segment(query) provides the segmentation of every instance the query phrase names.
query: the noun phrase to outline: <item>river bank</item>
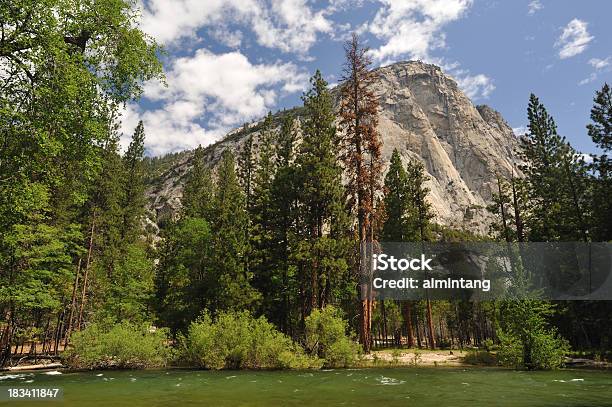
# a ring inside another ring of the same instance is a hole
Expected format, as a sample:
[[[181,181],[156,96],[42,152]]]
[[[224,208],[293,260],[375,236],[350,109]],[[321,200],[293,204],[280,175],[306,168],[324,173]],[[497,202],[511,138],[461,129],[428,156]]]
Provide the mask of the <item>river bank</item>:
[[[168,407],[190,405],[241,406],[296,406],[373,405],[396,406],[417,405],[421,407],[448,405],[459,407],[481,405],[528,406],[607,406],[612,398],[612,371],[561,370],[546,372],[531,372],[492,368],[443,368],[420,367],[389,369],[373,368],[306,371],[210,371],[177,369],[132,371],[46,372],[24,372],[17,374],[0,374],[0,386],[62,388],[64,406],[161,406]],[[41,404],[34,402],[19,402],[23,406]]]
[[[373,351],[369,354],[361,356],[351,368],[382,368],[386,369],[420,367],[443,367],[471,369],[485,367],[496,367],[495,354],[484,351],[459,349],[447,350],[405,349],[385,349]],[[17,366],[1,368],[0,372],[24,372],[40,370],[53,370],[57,369],[69,372],[88,371],[83,369],[72,369],[56,360],[44,361],[47,363],[28,363]],[[566,368],[579,369],[612,369],[612,363],[604,361],[598,361],[587,358],[573,358],[567,357],[565,364]],[[123,370],[110,368],[106,371],[118,371]],[[185,366],[181,369],[191,369],[196,367]]]

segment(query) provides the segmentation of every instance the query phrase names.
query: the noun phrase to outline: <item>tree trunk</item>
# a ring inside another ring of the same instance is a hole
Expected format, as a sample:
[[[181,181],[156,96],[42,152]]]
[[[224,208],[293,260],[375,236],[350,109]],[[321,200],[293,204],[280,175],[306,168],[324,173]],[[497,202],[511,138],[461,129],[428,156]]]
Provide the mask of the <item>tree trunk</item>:
[[[411,301],[405,301],[402,305],[404,319],[407,330],[407,347],[410,348],[414,347],[414,334],[412,322],[412,305]]]
[[[428,296],[426,301],[427,315],[426,314],[428,327],[429,335],[429,346],[431,349],[435,349],[436,347],[435,333],[434,330],[432,318],[432,312],[431,303]]]
[[[73,325],[74,314],[76,306],[77,294],[79,280],[79,276],[81,267],[81,259],[79,258],[72,291],[70,311],[69,317],[68,324],[65,336],[64,349],[68,345],[69,337],[70,337]]]
[[[79,330],[81,329],[83,320],[83,313],[86,300],[86,295],[88,280],[89,270],[91,262],[95,229],[96,214],[94,210],[91,226],[89,244],[85,270],[83,279],[83,283],[81,299],[77,328]]]

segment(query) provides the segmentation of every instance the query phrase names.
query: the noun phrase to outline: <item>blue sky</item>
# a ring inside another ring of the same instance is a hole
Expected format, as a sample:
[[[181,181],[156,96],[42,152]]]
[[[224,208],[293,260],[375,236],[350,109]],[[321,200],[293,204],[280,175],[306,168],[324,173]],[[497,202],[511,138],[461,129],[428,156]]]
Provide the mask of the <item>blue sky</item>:
[[[314,71],[319,68],[330,83],[337,83],[343,63],[343,42],[351,32],[357,31],[370,48],[375,67],[403,60],[419,59],[439,65],[455,79],[476,104],[487,104],[501,112],[512,127],[518,130],[526,125],[526,106],[530,92],[536,93],[556,119],[560,131],[578,149],[584,152],[595,152],[585,130],[594,94],[606,81],[612,82],[612,25],[608,24],[612,11],[612,1],[603,0],[274,0],[146,0],[142,6],[141,28],[167,47],[168,54],[164,59],[168,85],[147,83],[142,100],[127,105],[123,118],[124,145],[139,119],[145,122],[148,155],[156,155],[211,144],[235,127],[260,118],[264,113],[300,104],[300,97]]]

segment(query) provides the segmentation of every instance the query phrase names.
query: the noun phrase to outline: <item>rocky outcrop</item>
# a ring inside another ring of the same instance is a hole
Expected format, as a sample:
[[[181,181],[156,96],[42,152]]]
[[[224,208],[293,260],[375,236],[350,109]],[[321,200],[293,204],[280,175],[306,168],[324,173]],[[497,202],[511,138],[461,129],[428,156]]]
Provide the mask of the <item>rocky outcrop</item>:
[[[418,159],[423,162],[430,177],[428,184],[430,191],[429,199],[436,214],[436,222],[482,234],[487,233],[491,218],[486,209],[497,186],[497,174],[506,178],[511,173],[513,157],[517,142],[512,130],[499,113],[487,106],[474,106],[452,78],[444,74],[439,67],[419,62],[404,62],[377,69],[378,80],[374,89],[381,106],[379,128],[383,143],[383,159],[388,162],[393,151],[396,147],[404,160]],[[187,152],[179,158],[174,166],[159,177],[149,188],[151,214],[157,222],[175,213],[179,207],[184,177],[190,167],[191,152]],[[207,148],[207,158],[213,166],[226,148],[237,150],[249,134],[258,135],[258,122],[249,127],[236,130],[214,145]]]

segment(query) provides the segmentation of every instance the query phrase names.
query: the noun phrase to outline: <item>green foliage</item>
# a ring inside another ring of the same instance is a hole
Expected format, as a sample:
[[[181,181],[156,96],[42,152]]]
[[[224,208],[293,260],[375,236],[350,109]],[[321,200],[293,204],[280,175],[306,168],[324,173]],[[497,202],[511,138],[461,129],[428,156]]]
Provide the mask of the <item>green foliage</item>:
[[[185,362],[209,369],[295,369],[315,367],[319,364],[317,360],[307,357],[301,348],[293,343],[290,338],[279,332],[263,317],[256,319],[249,312],[222,312],[214,321],[207,312],[190,325],[187,336],[182,339],[180,344],[181,348],[182,358]]]
[[[248,230],[249,221],[245,198],[237,177],[234,156],[227,150],[224,154],[217,173],[217,186],[214,201],[214,214],[211,220],[213,235],[213,254],[211,264],[214,294],[209,298],[213,299],[209,308],[213,313],[224,310],[244,310],[259,300],[260,294],[252,287],[251,282],[253,276],[245,263],[245,254],[249,252]]]
[[[141,229],[141,218],[144,214],[145,202],[144,166],[143,162],[145,150],[144,143],[145,137],[143,121],[140,121],[137,126],[132,137],[132,140],[123,158],[123,163],[125,175],[123,182],[123,195],[121,203],[123,215],[121,230],[121,239],[132,241],[139,236]]]
[[[164,367],[171,358],[171,353],[166,330],[151,328],[149,324],[133,324],[126,321],[115,325],[105,322],[91,324],[82,331],[73,334],[71,342],[72,346],[67,350],[64,356],[68,365],[73,368],[101,369],[106,368],[141,368]]]
[[[205,161],[204,150],[200,145],[194,152],[192,161],[193,166],[186,180],[183,195],[181,202],[183,210],[183,217],[197,217],[207,219],[211,219],[214,191],[214,186],[210,170],[206,166]]]
[[[28,331],[28,323],[38,330],[45,321],[58,321],[47,323],[49,332],[61,332],[74,308],[70,302],[77,271],[89,270],[90,263],[107,275],[110,282],[122,249],[132,242],[120,242],[122,209],[131,203],[123,201],[124,169],[117,148],[118,113],[122,103],[140,96],[144,80],[163,78],[161,62],[157,59],[161,48],[138,27],[136,5],[132,0],[86,1],[45,0],[41,1],[17,0],[0,3],[1,36],[0,41],[0,63],[3,73],[0,78],[0,137],[3,141],[0,153],[0,209],[0,315],[8,327],[0,352],[0,365],[10,353],[11,332]],[[90,297],[92,285],[89,280],[83,290],[85,297]],[[132,198],[142,200],[141,191],[135,191]],[[93,224],[95,239],[88,239]],[[91,262],[84,259],[91,251]],[[109,293],[96,292],[101,298]]]
[[[402,163],[398,149],[394,149],[391,159],[389,169],[385,178],[385,191],[384,204],[387,218],[384,224],[382,233],[383,239],[390,242],[412,241],[412,234],[408,224],[409,211],[412,205],[411,197],[407,193],[407,175]]]
[[[554,369],[563,365],[565,355],[569,352],[569,345],[566,339],[560,337],[555,328],[549,328],[546,318],[554,312],[554,308],[550,303],[536,300],[517,300],[504,303],[502,311],[502,319],[504,323],[501,330],[498,334],[500,338],[499,362],[503,364],[514,367],[523,367],[530,370],[549,369]]]
[[[164,235],[164,241],[160,251],[160,258],[155,277],[156,309],[158,317],[163,326],[170,327],[173,332],[186,328],[191,321],[195,320],[215,292],[211,292],[215,287],[210,268],[210,263],[212,258],[211,247],[212,238],[209,223],[203,218],[185,218],[169,228]]]
[[[532,94],[528,106],[529,132],[522,141],[520,154],[525,163],[521,168],[525,176],[527,197],[525,222],[528,227],[530,241],[564,241],[588,240],[586,216],[587,183],[586,168],[583,161],[565,139],[557,133],[556,123],[536,96]]]
[[[296,161],[296,187],[298,206],[298,240],[293,256],[302,271],[299,276],[301,290],[307,299],[306,314],[315,308],[331,302],[335,292],[345,291],[347,266],[346,255],[348,248],[347,232],[349,221],[345,208],[345,192],[342,183],[342,170],[337,159],[338,147],[338,136],[336,132],[333,102],[326,82],[318,70],[311,79],[311,87],[303,96],[305,115],[303,127],[303,140]]]
[[[24,225],[16,225],[7,233],[3,233],[0,238],[0,245],[12,255],[1,259],[0,267],[8,272],[0,273],[0,303],[11,304],[18,310],[26,314],[36,310],[57,311],[61,305],[60,298],[67,295],[74,268],[71,257],[83,253],[79,245],[82,236],[79,231],[77,225],[70,225],[64,228],[39,224],[34,226]]]
[[[151,305],[153,300],[155,271],[154,263],[144,242],[137,242],[125,246],[122,250],[123,254],[121,258],[117,260],[111,280],[103,271],[99,270],[98,281],[100,292],[98,300],[101,304],[95,315],[95,320],[106,320],[140,322],[147,321],[151,316]]]
[[[321,310],[316,309],[305,319],[306,331],[306,347],[312,354],[321,357],[325,362],[325,366],[332,367],[347,367],[353,364],[358,356],[360,347],[347,336],[348,324],[341,316],[341,311],[332,306],[327,306]]]
[[[596,176],[591,180],[593,184],[593,200],[592,204],[593,216],[593,240],[598,241],[612,241],[612,235],[612,186],[612,158],[610,154],[612,150],[612,90],[607,83],[596,94],[591,112],[591,123],[587,127],[589,136],[604,153],[594,157],[593,163],[589,166]]]

